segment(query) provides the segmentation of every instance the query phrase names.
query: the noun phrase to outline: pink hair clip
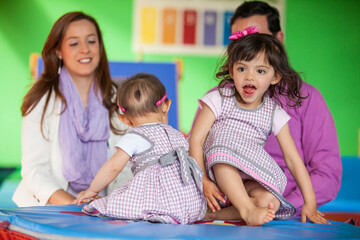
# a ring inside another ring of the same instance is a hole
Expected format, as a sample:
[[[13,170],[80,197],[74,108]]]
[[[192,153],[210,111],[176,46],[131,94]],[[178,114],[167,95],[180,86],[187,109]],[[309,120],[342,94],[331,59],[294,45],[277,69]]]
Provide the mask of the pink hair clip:
[[[122,112],[125,112],[125,108],[121,107],[118,102],[117,104],[118,106]]]
[[[156,102],[156,106],[158,106],[166,99],[167,95],[167,93],[165,93],[165,94],[161,99]]]
[[[259,32],[257,28],[255,27],[257,26],[250,26],[244,29],[245,30],[233,32],[231,36],[230,35],[229,40],[235,40],[239,39],[244,36],[251,34],[257,33]]]

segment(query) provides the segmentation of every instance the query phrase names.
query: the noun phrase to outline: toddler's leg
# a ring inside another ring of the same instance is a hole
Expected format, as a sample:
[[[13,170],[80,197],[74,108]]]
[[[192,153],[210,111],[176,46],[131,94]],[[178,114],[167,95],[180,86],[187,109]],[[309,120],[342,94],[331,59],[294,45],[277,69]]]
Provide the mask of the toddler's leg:
[[[214,174],[217,182],[221,190],[229,199],[233,205],[237,210],[242,219],[250,226],[261,225],[268,222],[272,220],[275,216],[274,204],[272,203],[265,207],[259,207],[255,206],[253,202],[250,198],[244,186],[244,184],[238,171],[238,169],[230,165],[224,164],[215,164],[213,167]]]
[[[269,206],[269,203],[274,203],[274,208],[275,212],[279,209],[280,205],[280,201],[270,192],[266,189],[259,183],[254,180],[247,180],[244,182],[244,186],[250,198],[252,199],[255,206],[260,207],[265,207]]]
[[[256,207],[268,207],[270,203],[274,205],[274,210],[275,212],[279,209],[280,205],[280,201],[270,192],[257,182],[253,180],[244,180],[244,186],[250,198]],[[237,209],[232,205],[231,206],[224,208],[219,211],[213,212],[209,210],[206,214],[205,219],[224,220],[240,220],[242,219]]]

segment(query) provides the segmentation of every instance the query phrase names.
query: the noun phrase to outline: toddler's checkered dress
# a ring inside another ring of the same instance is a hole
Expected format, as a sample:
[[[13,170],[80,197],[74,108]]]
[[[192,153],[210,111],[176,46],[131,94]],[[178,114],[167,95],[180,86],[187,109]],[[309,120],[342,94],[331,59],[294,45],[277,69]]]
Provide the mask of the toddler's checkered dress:
[[[130,158],[134,175],[133,179],[123,186],[115,190],[107,197],[94,201],[88,205],[84,206],[83,211],[89,215],[104,216],[114,218],[132,220],[144,220],[154,222],[189,224],[202,219],[206,211],[206,202],[202,192],[202,172],[195,160],[188,155],[188,143],[182,134],[168,125],[160,123],[156,124],[144,125],[132,129],[131,132],[140,135],[153,144],[151,148]]]
[[[251,110],[241,108],[237,105],[235,96],[227,97],[223,96],[231,96],[233,92],[233,88],[223,88],[222,105],[222,112],[215,121],[204,143],[205,165],[210,178],[214,181],[216,180],[212,171],[212,165],[219,163],[225,163],[233,166],[239,169],[242,177],[255,179],[278,198],[282,204],[276,214],[276,218],[286,218],[295,214],[296,210],[292,204],[282,197],[287,181],[284,172],[264,149],[264,146],[271,132],[274,112],[276,104],[271,98],[265,96],[263,102],[257,109]]]

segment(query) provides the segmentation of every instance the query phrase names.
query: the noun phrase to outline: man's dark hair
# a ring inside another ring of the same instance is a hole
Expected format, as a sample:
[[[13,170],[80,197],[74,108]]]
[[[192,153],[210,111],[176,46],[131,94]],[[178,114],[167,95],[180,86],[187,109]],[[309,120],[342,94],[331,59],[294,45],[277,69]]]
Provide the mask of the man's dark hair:
[[[249,2],[245,2],[238,7],[235,12],[230,21],[230,26],[232,26],[237,19],[240,18],[245,18],[250,17],[256,15],[265,15],[267,18],[268,23],[268,27],[270,31],[273,35],[274,37],[280,30],[281,32],[280,22],[279,18],[280,18],[278,10],[276,8],[272,7],[266,3],[261,1],[251,1]]]

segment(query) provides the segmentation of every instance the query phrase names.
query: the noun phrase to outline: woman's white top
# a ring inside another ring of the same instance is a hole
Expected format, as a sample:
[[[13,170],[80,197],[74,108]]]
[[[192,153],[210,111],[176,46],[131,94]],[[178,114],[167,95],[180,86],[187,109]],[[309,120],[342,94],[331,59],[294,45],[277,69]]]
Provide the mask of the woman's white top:
[[[43,123],[43,136],[41,130],[41,118],[47,95],[43,96],[35,108],[26,116],[22,119],[21,144],[22,149],[21,170],[22,179],[15,192],[12,199],[19,207],[43,205],[47,205],[50,197],[54,192],[60,189],[70,192],[68,181],[64,177],[62,171],[62,157],[59,140],[59,127],[61,108],[62,103],[60,99],[55,97],[55,93],[52,92],[44,118]],[[114,189],[124,184],[133,177],[131,171],[129,163],[115,180],[107,188],[108,193]],[[110,131],[110,136],[108,140],[109,148],[109,157],[115,152],[115,145],[122,136],[116,135]],[[128,127],[119,121],[116,116],[110,121],[120,129],[128,129]]]

